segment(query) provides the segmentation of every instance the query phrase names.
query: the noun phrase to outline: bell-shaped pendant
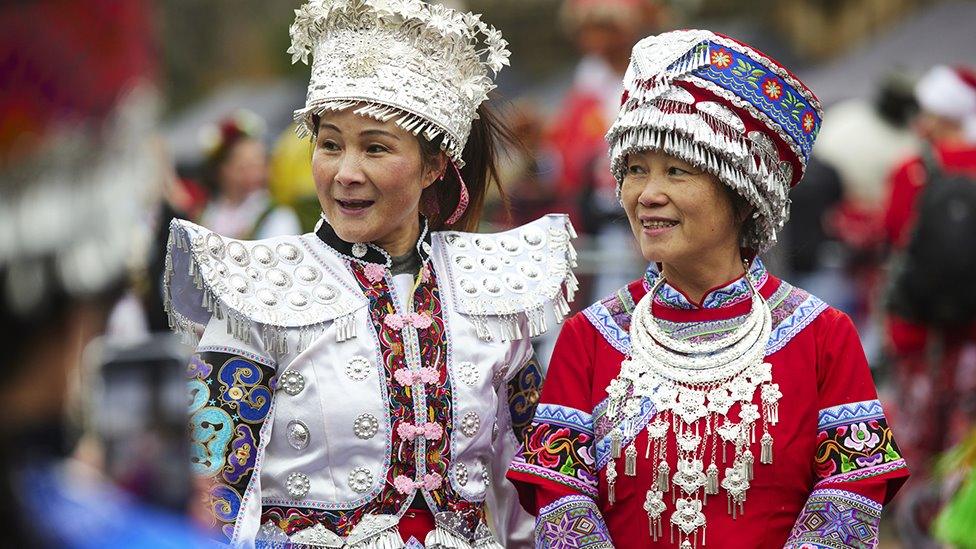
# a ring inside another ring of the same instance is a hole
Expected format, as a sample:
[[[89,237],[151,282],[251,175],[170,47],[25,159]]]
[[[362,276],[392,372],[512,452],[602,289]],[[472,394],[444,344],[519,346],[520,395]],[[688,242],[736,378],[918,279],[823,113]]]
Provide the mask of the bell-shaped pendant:
[[[741,456],[745,476],[747,480],[752,481],[754,478],[754,457],[751,451],[747,449]]]
[[[636,476],[636,471],[637,451],[635,445],[631,444],[625,449],[625,476]]]
[[[773,461],[773,437],[767,432],[762,435],[761,440],[761,449],[760,462],[763,464],[771,464]]]
[[[706,474],[706,486],[705,493],[709,495],[716,495],[719,491],[719,472],[717,466],[713,463],[708,466]]]
[[[656,489],[661,492],[667,492],[669,487],[670,467],[666,461],[659,462],[658,469],[657,467],[658,472]]]

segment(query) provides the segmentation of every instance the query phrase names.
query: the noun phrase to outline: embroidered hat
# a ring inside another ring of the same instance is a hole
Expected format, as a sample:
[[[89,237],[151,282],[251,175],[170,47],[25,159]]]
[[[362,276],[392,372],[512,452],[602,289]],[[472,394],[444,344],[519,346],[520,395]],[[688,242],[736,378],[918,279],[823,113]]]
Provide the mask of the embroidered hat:
[[[679,30],[645,38],[635,46],[624,80],[624,93],[619,115],[606,136],[611,150],[611,170],[620,187],[626,170],[625,159],[630,152],[652,149],[661,150],[710,172],[745,198],[756,209],[744,230],[742,245],[761,254],[775,243],[777,233],[789,217],[788,192],[802,177],[822,121],[822,107],[813,93],[788,70],[759,51],[725,36],[703,30]]]
[[[305,107],[295,112],[301,135],[314,134],[313,116],[327,110],[338,111],[359,105],[355,113],[383,121],[392,120],[403,128],[432,141],[442,136],[441,146],[458,168],[463,166],[462,153],[478,108],[495,86],[489,73],[496,75],[508,62],[509,52],[500,32],[480,20],[480,15],[455,11],[442,5],[428,4],[420,0],[311,0],[296,11],[296,18],[290,30],[292,60],[306,62],[312,55],[311,76]]]

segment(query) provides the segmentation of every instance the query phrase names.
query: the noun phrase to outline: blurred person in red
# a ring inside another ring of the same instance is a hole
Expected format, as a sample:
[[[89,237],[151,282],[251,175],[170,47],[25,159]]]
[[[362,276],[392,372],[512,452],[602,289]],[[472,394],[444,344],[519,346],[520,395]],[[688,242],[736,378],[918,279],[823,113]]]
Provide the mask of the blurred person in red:
[[[889,351],[895,359],[900,412],[907,418],[900,433],[907,452],[923,478],[928,471],[931,458],[960,440],[972,423],[976,381],[976,293],[971,280],[976,260],[976,248],[972,243],[976,213],[976,74],[969,68],[938,66],[929,71],[918,83],[915,90],[920,110],[915,126],[925,143],[921,154],[900,165],[891,176],[884,222],[886,238],[896,254],[889,283],[887,331]]]
[[[200,219],[201,224],[215,231],[236,239],[257,239],[285,235],[295,235],[303,233],[300,221],[292,209],[274,202],[268,190],[269,170],[267,149],[260,138],[264,125],[262,120],[253,113],[243,110],[223,119],[215,126],[204,128],[200,137],[208,151],[205,169],[205,183],[214,195]]]
[[[131,267],[141,261],[136,242],[147,227],[146,218],[159,190],[152,140],[155,97],[148,82],[154,66],[148,5],[141,1],[92,0],[82,3],[57,0],[25,0],[0,6],[0,187],[0,328],[5,348],[0,360],[0,395],[7,415],[0,425],[0,510],[4,547],[199,547],[181,519],[132,501],[107,481],[100,472],[72,457],[79,436],[68,416],[69,403],[78,397],[82,349],[100,332],[111,305],[124,286]]]
[[[610,176],[608,149],[604,137],[620,106],[623,87],[621,83],[629,61],[631,48],[648,29],[659,26],[664,14],[662,6],[648,0],[568,0],[563,4],[561,16],[564,26],[579,49],[581,57],[575,71],[572,84],[553,122],[551,130],[551,141],[556,153],[558,179],[556,190],[559,211],[569,212],[578,231],[595,237],[595,248],[603,250],[633,250],[632,239],[626,224],[620,215],[614,179]],[[634,273],[606,271],[616,262],[605,262],[593,280],[588,294],[602,296],[626,284],[641,268],[637,265]]]

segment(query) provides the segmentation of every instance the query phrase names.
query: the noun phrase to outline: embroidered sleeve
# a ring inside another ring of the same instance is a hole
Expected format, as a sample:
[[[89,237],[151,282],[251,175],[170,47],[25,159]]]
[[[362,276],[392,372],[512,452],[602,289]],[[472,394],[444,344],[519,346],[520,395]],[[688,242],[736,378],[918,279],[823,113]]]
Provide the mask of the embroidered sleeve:
[[[232,540],[235,522],[247,498],[258,454],[260,431],[271,409],[273,367],[257,362],[257,356],[246,357],[231,350],[207,350],[200,348],[188,366],[188,387],[191,401],[190,411],[191,468],[206,489],[203,495],[206,512],[204,519],[224,543]]]
[[[820,410],[818,415],[816,452],[814,458],[815,486],[792,531],[787,547],[800,547],[803,543],[813,547],[876,547],[882,505],[890,500],[907,478],[908,471],[887,421],[855,330],[849,318],[835,311],[830,311],[830,324],[818,338],[818,374]]]
[[[563,548],[596,549],[613,549],[613,544],[602,516],[594,500],[584,496],[567,496],[557,500],[541,509],[536,522],[537,549],[559,549]]]
[[[578,316],[568,322],[558,339],[546,378],[546,383],[533,419],[526,429],[521,447],[511,465],[508,476],[520,490],[523,506],[533,511],[549,502],[538,500],[538,492],[545,491],[565,495],[579,494],[596,500],[598,494],[594,455],[594,431],[589,399],[592,364],[589,357],[590,350],[584,343],[581,326],[585,327],[585,320]]]
[[[530,355],[528,359],[500,389],[498,414],[493,444],[492,477],[500,480],[492,484],[489,502],[494,525],[504,547],[530,547],[534,544],[533,535],[534,518],[519,505],[517,493],[511,483],[505,482],[503,478],[523,439],[525,431],[534,416],[543,383],[543,372],[535,355]]]

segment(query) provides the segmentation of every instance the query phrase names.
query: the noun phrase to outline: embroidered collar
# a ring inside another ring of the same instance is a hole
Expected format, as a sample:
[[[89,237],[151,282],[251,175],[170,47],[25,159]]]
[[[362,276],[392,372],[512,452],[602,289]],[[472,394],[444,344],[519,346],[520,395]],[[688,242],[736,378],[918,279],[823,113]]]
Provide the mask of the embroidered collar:
[[[750,297],[749,285],[744,275],[728,283],[708,291],[703,298],[701,304],[694,304],[683,292],[667,283],[663,284],[655,298],[655,303],[669,308],[689,310],[698,309],[719,309],[747,301]],[[769,279],[769,275],[762,261],[757,257],[753,261],[747,274],[757,290],[761,290]],[[652,262],[645,272],[643,279],[644,290],[648,291],[654,284],[660,275],[656,263]]]
[[[353,252],[354,243],[347,242],[339,237],[332,226],[322,218],[315,230],[315,234],[326,244],[348,260],[359,263],[371,263],[390,267],[391,260],[388,254],[376,245],[371,244],[366,247],[366,254],[357,258]],[[420,259],[420,264],[424,265],[429,259],[431,252],[431,236],[428,221],[425,217],[421,216],[420,221],[420,235],[415,245],[415,249]]]

